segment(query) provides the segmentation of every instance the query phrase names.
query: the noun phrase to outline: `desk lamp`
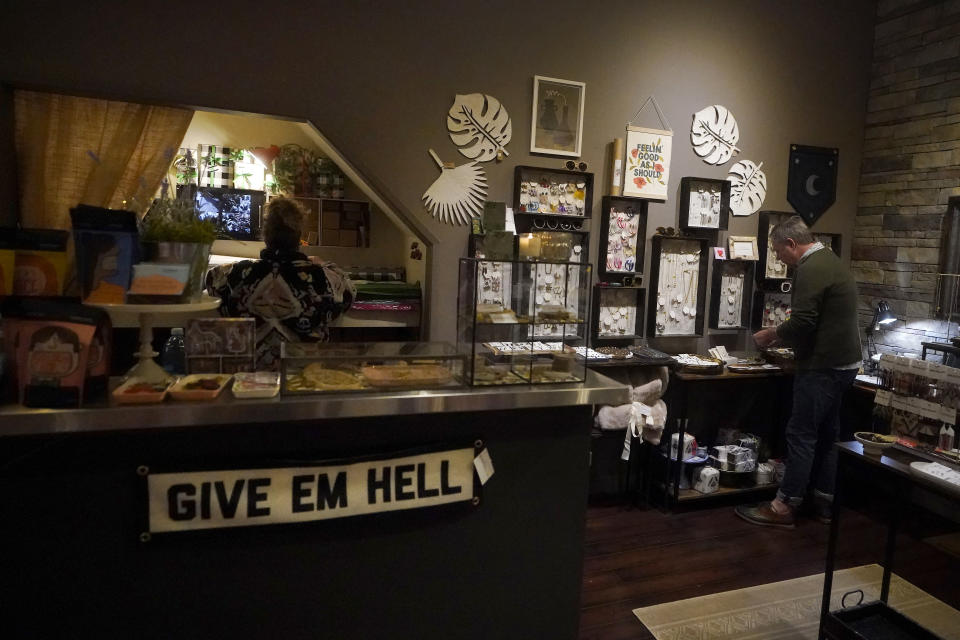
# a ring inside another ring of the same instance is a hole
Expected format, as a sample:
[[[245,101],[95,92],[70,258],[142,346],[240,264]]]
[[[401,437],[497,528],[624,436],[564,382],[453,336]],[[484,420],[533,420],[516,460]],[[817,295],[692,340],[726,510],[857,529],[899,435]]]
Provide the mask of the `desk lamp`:
[[[878,359],[875,342],[873,336],[876,331],[879,331],[881,326],[890,324],[896,321],[897,317],[892,311],[887,301],[881,300],[876,306],[873,318],[868,328],[867,345],[868,358],[870,362],[870,368],[875,370]]]

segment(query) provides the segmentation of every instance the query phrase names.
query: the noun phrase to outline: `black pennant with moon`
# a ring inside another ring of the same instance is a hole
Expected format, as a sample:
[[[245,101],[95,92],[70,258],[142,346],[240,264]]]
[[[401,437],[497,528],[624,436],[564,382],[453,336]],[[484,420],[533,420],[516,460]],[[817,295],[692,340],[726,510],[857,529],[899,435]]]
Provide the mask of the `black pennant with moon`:
[[[791,144],[788,177],[787,200],[808,225],[812,226],[821,215],[835,203],[839,154],[839,150],[835,148],[816,147]]]

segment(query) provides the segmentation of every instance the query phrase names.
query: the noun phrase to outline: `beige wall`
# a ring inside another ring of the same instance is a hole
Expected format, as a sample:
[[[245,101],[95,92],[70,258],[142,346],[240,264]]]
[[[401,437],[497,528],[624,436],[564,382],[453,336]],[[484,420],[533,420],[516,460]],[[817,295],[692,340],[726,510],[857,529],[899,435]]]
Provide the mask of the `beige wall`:
[[[60,6],[55,14],[39,15],[30,2],[17,1],[7,10],[0,37],[17,55],[0,58],[0,79],[115,96],[307,117],[409,217],[441,240],[432,256],[432,337],[449,340],[454,338],[457,260],[465,252],[467,229],[435,224],[422,209],[420,197],[438,173],[426,150],[433,147],[445,161],[459,159],[445,132],[444,117],[456,93],[485,92],[500,98],[513,116],[514,136],[506,163],[486,163],[491,199],[510,201],[515,164],[559,166],[561,159],[528,154],[532,76],[536,74],[586,82],[583,157],[604,185],[606,146],[648,95],[655,94],[676,132],[672,176],[726,177],[726,169],[707,166],[694,155],[687,141],[692,113],[714,102],[730,107],[740,123],[742,158],[763,161],[770,185],[765,209],[789,209],[785,199],[787,146],[794,143],[840,147],[840,185],[837,201],[816,228],[852,236],[871,50],[874,5],[870,0],[770,2],[751,0],[653,2],[641,0],[586,3],[573,1],[468,3],[433,0],[416,3],[356,2],[279,5],[265,14],[261,4],[231,4],[229,8],[192,4],[174,19],[158,20],[158,11],[178,12],[174,6],[100,3],[96,12],[81,4]],[[648,229],[676,223],[676,197],[651,207]],[[754,234],[757,216],[732,221],[730,233]],[[229,51],[203,56],[189,45],[213,41]]]

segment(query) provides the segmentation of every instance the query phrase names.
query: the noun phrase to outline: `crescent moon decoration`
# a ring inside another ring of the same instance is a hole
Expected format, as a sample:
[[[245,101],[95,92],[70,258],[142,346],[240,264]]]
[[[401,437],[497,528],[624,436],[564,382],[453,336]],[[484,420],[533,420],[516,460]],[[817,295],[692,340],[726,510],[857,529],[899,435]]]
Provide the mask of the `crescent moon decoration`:
[[[815,183],[820,179],[819,175],[814,174],[809,176],[806,181],[805,185],[806,191],[809,195],[814,196],[819,195],[821,192],[815,188]]]

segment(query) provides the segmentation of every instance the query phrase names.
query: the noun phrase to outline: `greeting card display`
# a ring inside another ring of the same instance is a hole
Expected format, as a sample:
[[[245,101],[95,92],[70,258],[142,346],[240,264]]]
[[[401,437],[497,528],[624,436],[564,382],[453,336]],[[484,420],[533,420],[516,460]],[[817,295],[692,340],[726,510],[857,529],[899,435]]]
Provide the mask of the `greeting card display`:
[[[703,333],[708,249],[707,239],[669,237],[656,235],[652,239],[651,280],[655,286],[648,309],[647,335],[651,337],[672,336],[699,336]]]
[[[645,253],[647,212],[648,202],[643,200],[610,196],[604,196],[602,200],[601,225],[598,263],[600,280],[614,282],[622,282],[625,277],[631,278],[643,273]]]
[[[681,179],[679,216],[680,226],[685,229],[726,229],[728,222],[730,194],[730,183],[725,180],[718,180],[690,177],[685,177]]]
[[[749,327],[750,295],[753,263],[745,261],[728,261],[714,261],[711,294],[710,327],[714,329],[742,329]]]
[[[638,287],[619,287],[599,285],[594,286],[593,305],[591,320],[591,345],[618,346],[632,344],[643,335],[643,310],[645,299],[645,290]]]

